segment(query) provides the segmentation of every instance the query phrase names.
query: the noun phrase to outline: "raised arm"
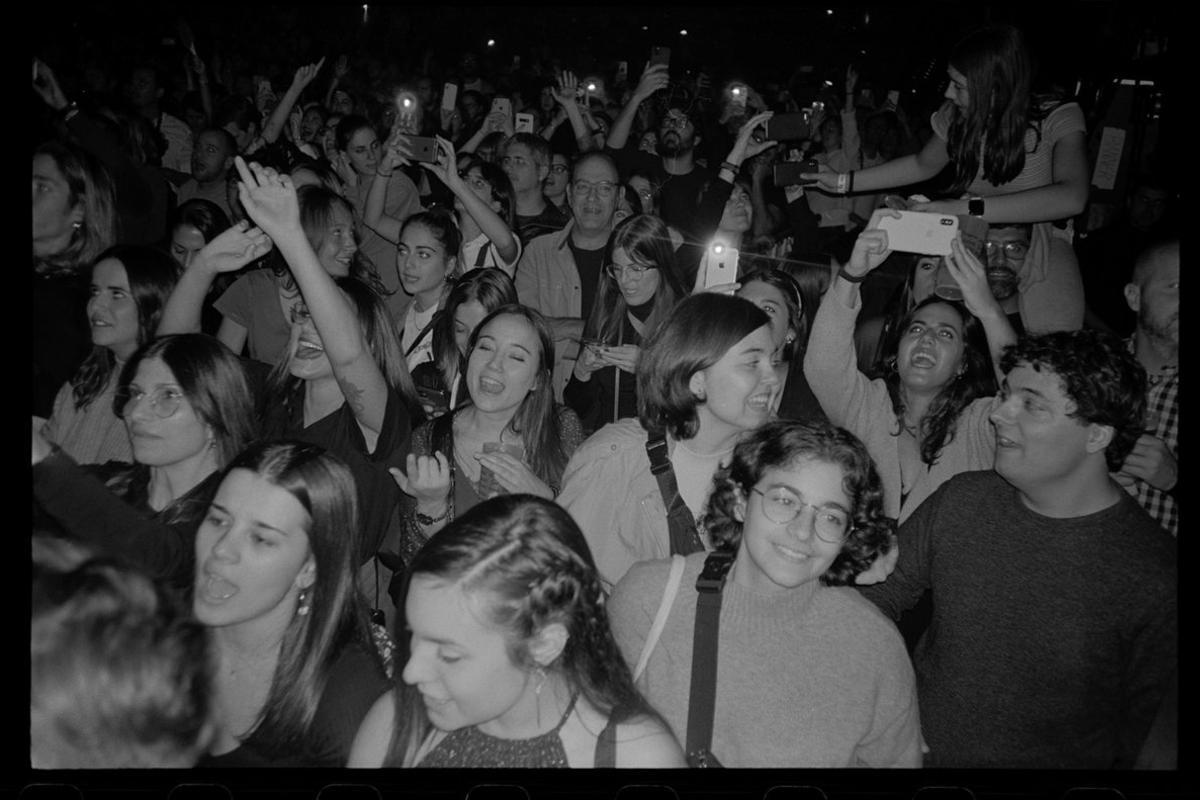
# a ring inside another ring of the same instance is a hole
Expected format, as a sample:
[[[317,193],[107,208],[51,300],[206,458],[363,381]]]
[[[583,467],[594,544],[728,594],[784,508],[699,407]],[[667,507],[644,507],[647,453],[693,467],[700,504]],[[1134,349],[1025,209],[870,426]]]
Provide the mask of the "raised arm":
[[[1006,346],[1016,343],[1018,337],[988,285],[985,268],[963,244],[960,233],[952,241],[950,254],[946,259],[947,268],[961,289],[964,303],[969,311],[980,320],[983,325],[997,382],[1001,383],[1004,377],[999,367],[1001,354]]]
[[[843,194],[849,191],[858,192],[870,192],[922,182],[936,176],[950,161],[945,141],[936,136],[931,136],[922,150],[915,154],[900,157],[871,168],[854,171],[853,186],[849,185],[848,173],[838,173],[823,165],[819,173],[803,173],[801,178],[816,180],[822,189],[837,194]],[[963,214],[968,211],[963,200]]]
[[[338,384],[366,438],[369,449],[373,450],[384,420],[388,393],[387,383],[366,342],[354,307],[320,264],[301,226],[298,198],[291,178],[254,163],[249,166],[238,156],[235,161],[241,180],[238,187],[239,198],[247,213],[271,238],[288,264],[298,285]]]
[[[597,149],[590,129],[584,120],[576,98],[578,80],[572,72],[564,71],[559,77],[553,93],[554,98],[563,110],[572,127],[578,147],[581,153]]]
[[[272,247],[271,239],[260,229],[243,220],[212,239],[193,259],[176,284],[164,305],[156,335],[200,332],[203,302],[216,276],[222,273],[237,271],[252,261],[266,254]],[[240,352],[242,341],[237,348],[229,345],[235,352]]]
[[[332,107],[333,96],[338,86],[341,81],[349,71],[348,56],[342,53],[334,64],[332,77],[325,96],[323,105],[328,109]]]
[[[296,70],[293,81],[275,108],[263,129],[262,136],[265,141],[269,143],[275,142],[283,130],[293,107],[304,90],[316,76],[324,62],[324,57],[314,64],[303,65]]]
[[[628,103],[624,106],[611,126],[606,144],[609,149],[619,150],[625,147],[633,121],[640,105],[657,91],[666,88],[669,82],[669,68],[665,65],[647,65]]]
[[[385,239],[394,244],[399,241],[402,221],[389,216],[385,212],[388,187],[395,169],[409,163],[398,147],[397,142],[403,136],[395,128],[386,143],[376,168],[376,176],[369,187],[363,210],[363,221],[366,226]]]
[[[438,150],[436,164],[421,162],[421,166],[427,169],[439,178],[461,202],[464,208],[495,247],[504,263],[511,264],[518,256],[518,244],[511,230],[501,217],[467,186],[458,172],[456,156],[453,145],[449,140],[437,136]],[[402,139],[398,144],[402,154],[407,147]]]

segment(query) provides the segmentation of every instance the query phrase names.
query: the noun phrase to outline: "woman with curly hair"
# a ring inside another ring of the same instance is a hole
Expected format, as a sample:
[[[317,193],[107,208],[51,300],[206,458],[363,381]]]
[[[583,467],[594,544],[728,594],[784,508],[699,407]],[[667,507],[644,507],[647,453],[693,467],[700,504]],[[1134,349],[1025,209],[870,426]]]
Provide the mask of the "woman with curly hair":
[[[718,590],[720,601],[716,638],[715,698],[710,752],[726,767],[917,767],[922,759],[914,673],[898,630],[848,585],[887,548],[894,523],[884,515],[882,483],[863,444],[847,431],[826,424],[779,420],[763,424],[740,441],[729,465],[716,473],[704,520],[715,553],[680,557],[681,577],[671,591],[672,560],[636,563],[616,585],[607,607],[614,635],[646,696],[677,732],[690,731],[691,685],[705,667],[693,663],[701,572],[713,559],[733,560]],[[655,641],[651,623],[665,608],[668,612]],[[679,679],[690,671],[692,682]]]
[[[480,503],[433,536],[412,561],[405,608],[410,654],[395,691],[377,701],[358,732],[349,762],[350,767],[407,766],[436,767],[683,767],[683,757],[671,732],[637,689],[612,635],[604,610],[604,592],[586,541],[571,517],[554,502],[528,495],[505,495]]]
[[[996,377],[993,361],[1005,345],[1016,341],[1015,333],[988,286],[985,269],[958,237],[944,263],[962,290],[963,304],[933,295],[916,305],[903,319],[893,351],[889,353],[885,378],[870,379],[859,371],[852,333],[862,303],[858,292],[863,278],[889,256],[887,234],[878,227],[880,216],[897,212],[879,209],[857,239],[852,254],[821,302],[804,359],[804,370],[812,390],[832,423],[846,427],[864,442],[880,472],[884,487],[886,512],[901,522],[943,482],[959,472],[991,468],[994,455],[994,433],[987,417],[995,406]]]

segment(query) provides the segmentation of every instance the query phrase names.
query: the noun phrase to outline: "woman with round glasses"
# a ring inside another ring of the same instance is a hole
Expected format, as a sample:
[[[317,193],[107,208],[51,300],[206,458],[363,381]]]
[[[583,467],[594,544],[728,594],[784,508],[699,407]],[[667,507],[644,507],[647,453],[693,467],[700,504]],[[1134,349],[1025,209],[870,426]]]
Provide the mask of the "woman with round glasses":
[[[52,446],[33,428],[33,494],[38,507],[69,535],[83,539],[182,589],[191,583],[195,533],[225,467],[255,435],[253,398],[243,363],[217,340],[202,334],[181,334],[157,338],[134,353],[123,369],[113,410],[123,419],[131,443],[133,463],[115,462],[81,467],[58,448]]]
[[[882,486],[865,447],[851,433],[827,424],[777,420],[757,428],[736,445],[730,464],[716,473],[703,522],[717,554],[732,554],[732,563],[718,588],[720,601],[716,640],[715,702],[710,752],[725,767],[916,767],[921,765],[921,744],[914,674],[902,639],[894,625],[848,585],[887,548],[893,522],[884,515]],[[636,683],[677,733],[689,730],[691,673],[698,602],[697,580],[710,554],[698,553],[685,557],[677,590],[664,592],[673,565],[671,559],[636,563],[617,584],[607,605],[613,633],[628,663],[645,665]],[[664,603],[669,611],[656,641],[649,641],[651,625]]]
[[[593,432],[609,422],[638,415],[635,373],[642,341],[652,333],[686,292],[683,282],[677,273],[671,241],[666,225],[656,216],[642,214],[624,220],[612,231],[602,259],[605,266],[599,277],[595,300],[584,326],[581,349],[571,377],[564,391],[564,402],[578,414],[586,432]]]

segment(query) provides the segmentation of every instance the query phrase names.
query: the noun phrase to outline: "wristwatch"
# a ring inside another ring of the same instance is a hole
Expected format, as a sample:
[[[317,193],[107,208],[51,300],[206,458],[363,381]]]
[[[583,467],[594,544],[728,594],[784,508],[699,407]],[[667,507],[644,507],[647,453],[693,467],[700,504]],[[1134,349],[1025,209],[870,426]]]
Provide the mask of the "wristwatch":
[[[968,200],[968,215],[976,217],[982,217],[985,212],[985,206],[983,198],[979,197],[973,197]]]

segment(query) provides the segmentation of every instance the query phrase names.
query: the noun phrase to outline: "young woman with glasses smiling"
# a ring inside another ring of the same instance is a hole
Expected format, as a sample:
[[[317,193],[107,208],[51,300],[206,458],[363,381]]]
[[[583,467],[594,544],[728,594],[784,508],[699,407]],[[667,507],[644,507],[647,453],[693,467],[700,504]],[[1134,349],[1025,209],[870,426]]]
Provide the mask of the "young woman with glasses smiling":
[[[242,362],[216,339],[200,334],[181,334],[154,339],[131,357],[122,372],[114,410],[123,420],[131,441],[133,463],[116,462],[80,467],[67,455],[48,444],[35,427],[33,434],[33,491],[36,504],[67,533],[86,540],[181,589],[191,584],[193,546],[196,530],[219,481],[220,470],[240,452],[255,434],[252,392]]]
[[[564,402],[578,414],[586,432],[590,433],[611,422],[638,415],[635,370],[642,340],[652,333],[686,292],[676,269],[670,236],[665,223],[655,216],[643,214],[628,218],[619,224],[610,236],[604,254],[604,268],[599,277],[596,298],[583,330],[582,346],[571,377],[564,391]]]
[[[733,564],[717,590],[720,603],[716,639],[715,701],[710,751],[726,767],[916,767],[921,765],[921,744],[914,675],[904,644],[894,625],[847,585],[887,548],[892,521],[883,515],[882,486],[864,445],[846,431],[820,422],[774,421],[750,433],[735,448],[731,462],[715,476],[704,523],[719,559]],[[697,580],[710,555],[698,552],[685,558],[677,591],[664,593],[672,567],[671,559],[636,563],[614,589],[607,606],[614,635],[628,663],[645,667],[636,677],[638,687],[678,733],[689,730],[689,690],[700,678],[679,679],[692,664],[698,602]],[[650,640],[651,621],[662,603],[669,611],[656,642]]]

